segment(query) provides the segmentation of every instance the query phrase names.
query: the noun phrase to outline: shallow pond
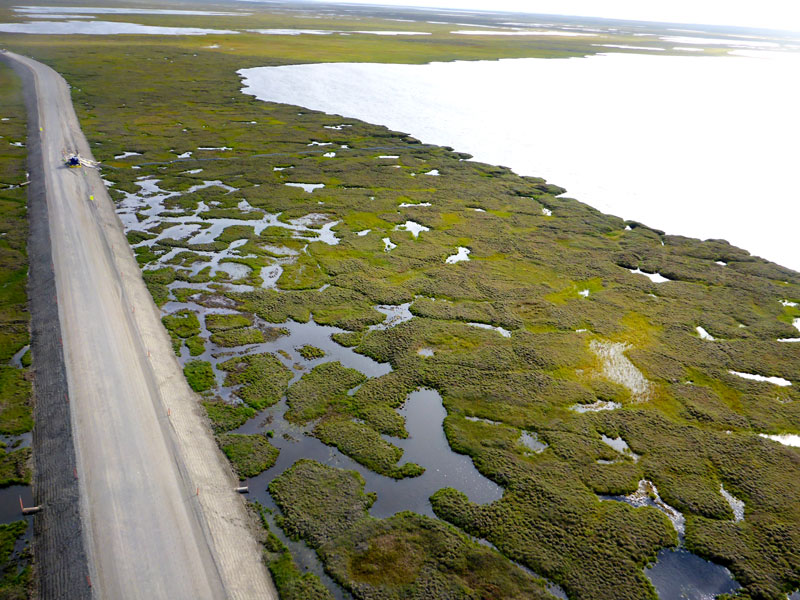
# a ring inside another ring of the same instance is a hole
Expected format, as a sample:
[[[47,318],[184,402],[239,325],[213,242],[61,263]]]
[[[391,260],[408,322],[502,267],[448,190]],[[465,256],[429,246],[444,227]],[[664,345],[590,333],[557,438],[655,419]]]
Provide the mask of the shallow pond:
[[[658,591],[661,600],[710,600],[720,594],[732,592],[740,587],[733,579],[729,570],[722,566],[709,562],[682,548],[673,550],[665,549],[660,551],[656,562],[644,571]]]
[[[365,492],[377,492],[378,498],[369,511],[372,516],[382,518],[407,510],[434,517],[428,498],[436,491],[445,487],[453,487],[465,493],[473,502],[486,503],[499,499],[503,489],[484,477],[477,471],[469,457],[454,453],[448,445],[442,429],[442,422],[446,413],[438,393],[432,390],[424,389],[412,393],[401,412],[407,419],[408,439],[401,439],[384,436],[386,440],[403,449],[404,453],[401,463],[416,462],[427,470],[419,477],[396,480],[372,472],[330,446],[309,435],[310,427],[300,427],[283,419],[287,407],[285,400],[261,413],[236,431],[238,433],[259,433],[269,429],[274,432],[271,443],[282,450],[273,468],[247,481],[251,496],[264,503],[267,495],[266,488],[270,481],[301,458],[309,458],[334,467],[357,470],[366,480]]]
[[[0,489],[0,524],[7,524],[21,519],[32,520],[32,516],[23,517],[20,506],[20,497],[25,508],[33,506],[32,486],[22,485],[13,485]]]
[[[429,497],[442,487],[453,487],[465,493],[475,503],[489,503],[502,497],[502,488],[481,475],[467,456],[454,453],[449,447],[442,426],[446,413],[439,393],[429,389],[421,389],[410,394],[400,413],[406,418],[407,439],[384,436],[385,440],[405,450],[401,463],[414,462],[426,468],[422,476],[397,480],[374,473],[332,447],[309,435],[315,424],[300,426],[283,419],[288,406],[285,399],[261,412],[234,432],[250,434],[272,431],[271,443],[280,450],[276,464],[268,470],[246,481],[250,499],[277,510],[267,490],[269,482],[301,458],[312,459],[327,465],[358,471],[366,482],[365,492],[377,492],[377,499],[369,511],[373,517],[382,518],[407,510],[434,517]],[[291,385],[318,364],[337,361],[346,367],[353,368],[371,378],[388,374],[392,369],[388,363],[380,363],[334,342],[331,335],[345,330],[315,323],[312,319],[305,323],[290,321],[278,324],[267,323],[256,318],[255,325],[260,328],[282,328],[288,333],[271,341],[232,348],[221,348],[208,341],[202,354],[192,358],[185,347],[179,360],[207,360],[215,366],[234,355],[270,352],[292,371]],[[349,597],[324,574],[316,554],[301,542],[287,541],[281,531],[273,528],[288,547],[302,569],[317,573],[337,598]],[[386,329],[411,318],[410,303],[375,307],[387,317],[372,329]],[[200,314],[233,314],[235,310],[228,308],[206,308],[191,302],[170,301],[161,308],[165,314],[188,308]],[[225,373],[215,368],[218,396],[235,402],[234,388],[224,386]],[[326,354],[322,358],[304,359],[299,349],[307,345],[315,346]],[[201,335],[207,338],[210,333],[201,317]],[[186,285],[182,282],[175,282],[178,287]]]
[[[502,488],[481,475],[469,457],[454,453],[449,447],[442,426],[446,413],[439,393],[428,388],[412,392],[399,412],[406,418],[407,439],[383,436],[387,441],[405,450],[401,463],[414,462],[426,468],[422,476],[397,480],[374,473],[332,447],[324,444],[309,434],[314,425],[298,426],[283,418],[288,406],[285,397],[276,405],[265,410],[239,428],[236,433],[261,433],[269,430],[273,432],[270,442],[281,450],[276,465],[246,482],[250,499],[277,510],[267,490],[269,482],[300,459],[307,458],[338,468],[357,470],[366,481],[365,492],[377,492],[377,499],[369,511],[373,517],[382,518],[407,510],[434,517],[429,497],[440,488],[452,487],[464,492],[473,502],[489,503],[502,497]],[[312,321],[301,323],[290,321],[279,325],[290,332],[269,343],[248,346],[248,353],[271,352],[294,371],[292,384],[316,364],[331,361],[338,361],[371,377],[378,377],[391,371],[390,365],[374,361],[334,342],[330,335],[343,330],[316,324]],[[337,599],[349,597],[333,581],[322,573],[322,567],[315,553],[302,543],[286,540],[282,532],[278,531],[280,538],[288,545],[301,569],[317,573]],[[321,359],[305,360],[297,350],[307,344],[321,348],[327,355]],[[387,322],[391,323],[408,305],[395,307],[381,307],[387,315]],[[209,349],[201,358],[219,362],[212,354],[219,351]],[[223,395],[230,398],[231,390],[222,387]]]

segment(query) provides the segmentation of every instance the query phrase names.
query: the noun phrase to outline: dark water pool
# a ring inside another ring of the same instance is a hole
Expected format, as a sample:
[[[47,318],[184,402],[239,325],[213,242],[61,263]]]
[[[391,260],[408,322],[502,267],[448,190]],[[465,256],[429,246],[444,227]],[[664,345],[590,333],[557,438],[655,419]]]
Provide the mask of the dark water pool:
[[[732,592],[740,587],[727,568],[705,560],[683,548],[676,549],[664,549],[659,552],[657,562],[644,571],[658,591],[660,600],[713,600],[717,595]]]

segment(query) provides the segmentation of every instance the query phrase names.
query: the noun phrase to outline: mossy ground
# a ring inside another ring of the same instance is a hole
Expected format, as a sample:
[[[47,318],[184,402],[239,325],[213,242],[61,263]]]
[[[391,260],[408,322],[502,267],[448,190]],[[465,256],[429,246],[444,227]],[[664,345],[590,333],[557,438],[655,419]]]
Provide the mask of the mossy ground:
[[[27,215],[26,188],[19,186],[26,181],[25,166],[26,150],[24,146],[26,135],[25,107],[22,101],[20,81],[8,67],[0,64],[0,106],[5,120],[0,122],[0,191],[0,290],[0,364],[4,364],[29,341],[26,286],[27,282],[27,253],[26,246],[28,230]],[[23,148],[11,143],[23,142]]]
[[[229,292],[205,270],[191,275],[192,255],[143,273],[157,304],[180,297],[168,287],[176,281],[208,286],[207,305],[222,298],[239,313],[273,323],[313,320],[348,330],[334,339],[393,367],[393,373],[366,381],[340,367],[323,365],[290,388],[291,419],[318,420],[316,434],[371,468],[390,473],[395,452],[377,434],[406,435],[397,407],[419,385],[438,389],[448,412],[444,430],[453,449],[470,456],[480,472],[506,488],[503,499],[489,506],[474,505],[450,489],[435,494],[436,513],[466,531],[489,539],[505,554],[562,585],[573,598],[647,598],[654,594],[641,568],[661,548],[676,542],[670,524],[656,510],[598,501],[597,494],[631,493],[641,478],[653,480],[664,499],[687,515],[686,546],[727,566],[754,598],[778,599],[800,584],[800,499],[793,488],[800,477],[799,452],[757,437],[756,433],[800,432],[800,357],[795,346],[776,339],[797,336],[792,313],[779,300],[800,298],[800,275],[718,240],[696,241],[607,215],[564,195],[558,186],[499,167],[468,161],[450,149],[424,146],[398,131],[285,105],[262,103],[240,93],[237,68],[339,60],[414,62],[523,56],[574,56],[594,52],[588,41],[459,39],[439,30],[429,39],[381,39],[365,36],[221,36],[217,38],[89,38],[5,36],[6,45],[51,64],[69,80],[80,121],[114,189],[136,192],[136,177],[155,176],[164,190],[184,190],[203,180],[219,180],[238,189],[233,195],[212,187],[176,197],[169,205],[180,215],[216,201],[214,213],[250,220],[266,211],[287,220],[318,212],[334,222],[339,245],[296,239],[284,228],[232,230],[208,244],[192,247],[183,239],[136,247],[139,263],[151,270],[167,251],[218,252],[243,238],[254,291]],[[355,592],[376,586],[382,564],[416,552],[419,540],[425,540],[422,562],[398,564],[399,574],[420,569],[416,582],[433,582],[462,589],[484,589],[465,577],[464,562],[449,563],[431,554],[435,540],[461,535],[440,523],[408,515],[377,524],[363,518],[366,501],[348,485],[323,485],[339,522],[310,502],[285,503],[286,525],[315,544],[342,584]],[[274,356],[249,354],[222,364],[244,405],[233,407],[208,398],[205,403],[220,430],[233,428],[255,410],[276,403],[285,392],[290,373]],[[653,391],[646,400],[636,400],[627,388],[606,379],[588,345],[593,339],[628,343],[626,355],[649,381]],[[263,269],[276,261],[268,245],[304,253],[272,290],[259,287]],[[410,302],[414,319],[385,330],[368,330],[385,319],[374,305]],[[391,233],[396,248],[386,253],[380,238],[410,217],[431,229],[417,238]],[[321,27],[322,21],[264,13],[246,25]],[[599,435],[621,436],[642,459],[599,464],[615,457]],[[550,446],[538,455],[526,452],[510,437],[509,428],[533,431]],[[260,330],[248,324],[215,330],[218,340],[245,343]],[[719,492],[720,483],[746,503],[745,521],[736,525]],[[730,375],[729,370],[789,378],[794,385],[780,388]],[[599,400],[620,402],[618,411],[578,414],[569,407]],[[288,500],[308,488],[299,478],[285,477],[273,490]],[[527,581],[498,567],[508,598]],[[471,248],[470,261],[448,266],[444,261],[459,245]],[[380,166],[375,148],[391,148],[401,169]],[[283,185],[287,182],[324,182],[314,195]],[[338,145],[336,159],[323,159],[314,141]],[[673,281],[656,285],[630,269],[660,273]],[[505,327],[512,336],[469,326],[470,321]],[[698,324],[718,339],[713,343],[696,337]],[[395,589],[415,584],[386,572]],[[198,146],[232,146],[231,152],[197,151]],[[143,17],[139,22],[178,23],[177,18]],[[125,150],[143,153],[124,162],[112,158]],[[212,20],[215,27],[234,26],[232,17]],[[407,203],[430,202],[431,207],[399,209]],[[411,177],[435,167],[440,177]],[[467,556],[474,552],[467,542],[454,542]],[[187,150],[196,153],[192,159],[170,162]],[[498,421],[501,425],[468,421],[472,416]],[[417,355],[422,347],[434,352],[428,359]],[[245,199],[253,211],[237,209]],[[211,24],[201,16],[191,24]]]
[[[523,599],[548,598],[542,582],[518,569],[505,558],[471,540],[450,525],[406,511],[385,520],[368,517],[367,509],[374,499],[363,492],[364,482],[357,473],[328,467],[313,461],[301,460],[270,483],[270,491],[284,514],[281,524],[286,531],[307,541],[321,556],[328,572],[357,598],[393,599],[410,598],[491,598]]]
[[[364,382],[367,378],[362,374],[354,369],[346,368],[337,362],[320,364],[289,389],[288,395],[289,411],[286,419],[302,423],[321,417],[331,410],[331,405],[347,401],[347,392]]]
[[[30,431],[33,426],[32,412],[30,406],[31,384],[27,377],[27,370],[8,366],[0,366],[0,434],[9,435],[18,435]]]
[[[227,372],[226,385],[240,385],[235,393],[244,403],[256,410],[260,410],[277,403],[284,394],[291,377],[289,370],[272,354],[257,354],[233,358],[219,365],[220,368]]]
[[[211,363],[204,361],[195,360],[186,363],[184,367],[184,374],[191,388],[196,392],[204,392],[214,387],[215,383],[215,379]]]
[[[30,552],[26,548],[20,557],[14,557],[15,545],[27,529],[27,521],[21,520],[8,524],[0,524],[0,597],[9,600],[25,600],[30,597],[30,588],[32,577],[32,569],[30,565]]]
[[[204,401],[203,403],[215,432],[220,433],[229,431],[238,428],[251,418],[256,415],[256,410],[245,404],[230,404],[221,400],[213,400],[211,401]]]
[[[3,443],[0,447],[0,488],[16,484],[29,485],[31,482],[31,470],[30,466],[31,452],[30,448],[24,448],[16,450],[8,450]]]
[[[267,519],[267,509],[259,504],[253,504],[254,508],[258,511],[267,536],[264,542],[265,562],[266,562],[279,593],[281,600],[332,600],[333,596],[314,573],[302,573],[294,561],[289,550],[270,529],[269,523]]]
[[[306,345],[299,349],[300,355],[304,358],[308,360],[323,358],[325,355],[324,351],[316,347],[310,345]]]
[[[31,401],[31,371],[32,357],[29,350],[21,357],[21,368],[9,364],[10,359],[29,343],[29,319],[26,290],[28,265],[27,254],[27,238],[28,232],[26,187],[18,187],[26,181],[26,117],[20,81],[10,68],[0,62],[0,110],[3,119],[0,123],[0,435],[17,436],[32,430],[33,424]],[[0,597],[12,600],[29,598],[32,575],[30,548],[26,547],[18,554],[14,547],[27,530],[27,521],[22,520],[7,524],[0,524]],[[0,487],[31,483],[31,450],[27,448],[16,449],[12,441],[10,447],[0,443]],[[11,145],[22,141],[23,147]]]
[[[224,434],[219,437],[219,443],[221,448],[233,465],[236,472],[242,480],[255,476],[274,465],[279,453],[278,449],[271,445],[264,435],[256,434],[252,435],[232,434]]]
[[[202,354],[203,350],[203,340],[199,337],[200,331],[200,323],[197,316],[194,312],[187,310],[182,310],[175,313],[162,317],[162,322],[169,333],[173,343],[173,348],[176,353],[180,354],[181,345],[185,342],[192,356],[196,356]]]

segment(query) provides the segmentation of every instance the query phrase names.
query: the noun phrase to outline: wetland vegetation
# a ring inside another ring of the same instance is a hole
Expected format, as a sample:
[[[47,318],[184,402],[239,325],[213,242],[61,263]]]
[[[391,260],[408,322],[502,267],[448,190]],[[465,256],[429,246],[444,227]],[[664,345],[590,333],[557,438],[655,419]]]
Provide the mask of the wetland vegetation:
[[[12,599],[27,599],[32,579],[29,522],[31,518],[21,518],[17,507],[19,487],[31,484],[31,464],[30,433],[33,427],[31,400],[32,357],[29,348],[29,318],[27,304],[27,216],[25,159],[26,119],[20,79],[4,64],[0,63],[0,510],[2,517],[0,524],[0,597]]]
[[[241,93],[238,68],[331,60],[421,61],[529,56],[567,57],[595,52],[584,40],[501,40],[440,36],[400,38],[239,35],[208,38],[136,38],[136,43],[105,39],[5,36],[6,46],[50,64],[72,84],[73,102],[157,305],[194,389],[199,391],[221,446],[242,478],[267,488],[276,503],[275,524],[314,549],[329,576],[356,598],[547,598],[556,583],[572,599],[657,597],[644,569],[664,549],[678,544],[729,569],[742,587],[737,597],[777,600],[800,586],[799,451],[758,435],[800,432],[800,355],[797,344],[777,341],[798,336],[800,274],[753,256],[721,240],[696,241],[601,213],[540,178],[518,176],[506,168],[469,161],[456,150],[423,145],[401,132],[287,105],[264,103]],[[502,498],[478,501],[444,483],[417,510],[373,517],[368,511],[382,499],[365,490],[365,472],[395,487],[421,481],[427,470],[404,455],[409,430],[401,408],[420,387],[438,391],[446,413],[442,429],[451,449],[467,458]],[[266,541],[268,563],[283,598],[325,598],[331,591],[297,565],[273,531]],[[664,502],[685,516],[684,537],[658,508],[601,499],[634,494],[643,480],[653,482]],[[271,471],[307,438],[347,468],[324,465],[322,455]],[[253,18],[254,26],[277,27],[304,19],[265,13]],[[786,378],[788,387],[736,377],[732,371]],[[720,486],[745,503],[744,518],[738,521]],[[658,273],[670,281],[656,283],[630,270]],[[631,453],[616,451],[605,439],[625,441]],[[409,315],[393,320],[387,309],[405,306]],[[217,18],[217,27],[232,27],[238,17]],[[409,220],[426,227],[416,235],[404,228]],[[286,183],[325,184],[311,192]],[[532,437],[541,442],[535,451],[523,441]],[[715,339],[700,338],[697,326]]]

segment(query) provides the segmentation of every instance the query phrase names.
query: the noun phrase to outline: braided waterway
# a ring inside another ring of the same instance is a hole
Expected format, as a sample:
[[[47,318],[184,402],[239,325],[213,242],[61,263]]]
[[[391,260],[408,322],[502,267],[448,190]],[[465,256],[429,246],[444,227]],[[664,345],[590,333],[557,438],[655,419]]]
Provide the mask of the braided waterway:
[[[261,412],[234,432],[250,434],[272,432],[271,443],[280,450],[276,465],[245,483],[251,491],[248,497],[279,513],[267,490],[270,482],[301,458],[312,459],[324,464],[358,471],[366,482],[365,491],[377,493],[377,499],[370,509],[372,517],[383,518],[408,510],[435,518],[428,497],[441,488],[452,487],[465,493],[471,501],[483,504],[498,500],[502,495],[502,488],[479,473],[469,457],[455,453],[449,447],[442,426],[446,413],[439,393],[430,389],[420,389],[411,393],[400,412],[405,417],[408,439],[383,436],[386,440],[404,450],[403,462],[414,462],[424,467],[426,472],[417,477],[398,480],[376,474],[310,434],[315,423],[299,426],[286,420],[287,402],[285,397],[277,404]],[[306,323],[291,321],[270,325],[257,318],[255,325],[261,328],[275,326],[286,332],[269,341],[234,347],[221,347],[213,343],[204,316],[211,314],[233,314],[238,312],[220,295],[214,308],[197,304],[197,294],[179,301],[172,292],[175,288],[190,288],[213,293],[212,286],[175,280],[170,286],[170,300],[161,307],[165,315],[188,309],[198,315],[205,346],[202,354],[192,357],[185,346],[179,358],[183,365],[190,360],[207,360],[214,368],[217,395],[228,402],[239,402],[234,393],[236,388],[224,386],[225,375],[218,365],[236,355],[269,353],[278,358],[292,373],[291,385],[320,363],[337,361],[371,378],[383,376],[393,370],[388,363],[380,363],[334,342],[331,336],[345,330],[317,324],[312,318]],[[164,201],[182,194],[162,190],[155,179],[143,178],[138,181],[139,193],[124,193],[117,210],[127,232],[145,230],[154,226],[164,227],[156,237],[138,242],[134,246],[151,247],[162,239],[184,240],[188,243],[212,242],[227,226],[236,225],[254,226],[257,233],[268,226],[282,227],[306,240],[334,244],[339,243],[330,223],[313,214],[286,222],[279,220],[277,215],[264,214],[260,219],[204,219],[203,213],[209,209],[201,202],[189,215],[178,215],[165,208]],[[223,290],[248,291],[254,288],[246,273],[231,273],[221,267],[238,264],[223,261],[239,258],[243,240],[234,240],[219,252],[197,252],[203,259],[182,270],[193,276],[209,266],[212,272],[222,271],[230,276],[228,281],[216,284]],[[301,569],[316,573],[337,599],[349,595],[325,574],[315,552],[303,543],[289,540],[278,527],[270,527],[289,548]],[[289,248],[269,247],[272,253],[281,256],[261,272],[263,287],[274,287],[282,264],[296,259]],[[392,327],[412,317],[407,304],[375,307],[387,317],[373,329]],[[323,358],[305,359],[298,350],[307,345],[315,346],[326,354]],[[166,267],[180,248],[163,253],[148,268]],[[217,181],[207,181],[189,189],[186,193],[213,186],[222,187],[228,194],[237,191]]]
[[[288,548],[302,570],[316,573],[337,599],[350,597],[325,572],[315,552],[303,542],[288,539],[272,520],[280,512],[266,489],[271,481],[303,457],[331,466],[357,471],[365,480],[365,492],[376,492],[377,499],[370,509],[371,517],[382,518],[407,510],[435,518],[428,498],[440,488],[451,487],[465,493],[472,502],[484,504],[500,499],[503,489],[479,473],[469,457],[452,452],[441,427],[446,414],[439,392],[427,388],[412,392],[399,412],[404,417],[409,436],[405,439],[383,436],[385,440],[404,450],[401,464],[413,461],[426,469],[421,476],[397,480],[377,474],[311,435],[315,423],[299,426],[284,419],[288,406],[285,397],[241,426],[235,433],[253,434],[271,432],[271,443],[280,450],[276,465],[246,482],[251,500],[256,500],[274,512],[268,516],[273,530]],[[275,289],[283,267],[297,259],[298,253],[286,247],[270,245],[271,263],[260,271],[261,285],[241,263],[232,262],[248,256],[241,253],[246,239],[232,241],[220,250],[195,252],[201,259],[187,266],[174,264],[173,258],[186,248],[175,247],[154,259],[147,269],[170,266],[191,276],[209,267],[211,273],[223,276],[215,283],[193,283],[177,280],[169,285],[171,299],[161,307],[165,315],[188,309],[198,315],[205,346],[202,354],[192,357],[184,346],[180,358],[182,365],[191,359],[211,362],[216,380],[215,394],[229,402],[238,402],[234,387],[225,387],[225,374],[217,365],[235,356],[268,353],[278,358],[292,373],[291,386],[318,364],[336,361],[373,379],[392,372],[389,363],[379,363],[333,341],[332,335],[344,330],[315,323],[313,317],[306,323],[291,321],[272,325],[255,318],[258,328],[279,327],[287,333],[265,342],[235,347],[220,347],[213,343],[205,323],[206,314],[236,314],[235,304],[217,293],[215,302],[199,303],[200,295],[177,298],[173,292],[176,288],[194,288],[199,293],[216,294],[215,290],[244,292],[260,287]],[[208,218],[209,207],[201,201],[194,210],[179,214],[165,206],[165,201],[209,187],[219,187],[225,195],[236,195],[237,190],[219,181],[204,181],[182,193],[162,190],[156,178],[144,177],[137,181],[137,193],[123,193],[117,210],[127,232],[156,228],[158,235],[133,245],[152,248],[161,240],[178,240],[189,244],[214,242],[227,226],[239,225],[252,227],[257,235],[268,226],[285,228],[292,238],[335,245],[339,240],[332,221],[314,213],[285,222],[276,214],[251,214],[259,211],[245,203],[238,206],[243,218]],[[737,588],[727,569],[707,562],[682,549],[675,551],[666,549],[659,553],[658,561],[645,571],[663,598],[683,596],[697,600]],[[408,304],[376,307],[387,318],[370,329],[386,329],[412,318]],[[307,345],[318,347],[326,354],[321,358],[305,359],[298,350]],[[549,582],[548,589],[559,597],[566,597],[559,587]],[[498,330],[499,335],[511,335],[507,330]]]

